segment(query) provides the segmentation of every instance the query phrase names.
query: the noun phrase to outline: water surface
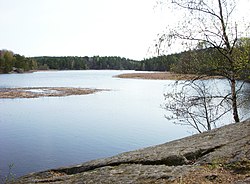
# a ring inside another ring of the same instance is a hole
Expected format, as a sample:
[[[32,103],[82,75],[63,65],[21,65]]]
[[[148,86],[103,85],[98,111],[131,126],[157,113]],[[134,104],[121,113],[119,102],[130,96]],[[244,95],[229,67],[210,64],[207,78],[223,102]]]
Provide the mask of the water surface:
[[[1,174],[4,175],[8,172],[8,165],[13,163],[14,165],[12,172],[19,176],[29,173],[53,168],[81,163],[90,160],[114,155],[119,153],[162,143],[189,135],[193,130],[183,126],[178,126],[168,122],[164,117],[165,111],[160,107],[164,101],[163,93],[169,88],[169,84],[173,81],[130,79],[122,79],[111,77],[122,73],[135,72],[133,71],[97,71],[89,70],[87,71],[57,71],[39,72],[27,74],[16,74],[0,75],[0,87],[76,87],[89,88],[110,89],[110,91],[104,91],[88,95],[60,97],[46,97],[34,99],[0,99],[0,166]]]

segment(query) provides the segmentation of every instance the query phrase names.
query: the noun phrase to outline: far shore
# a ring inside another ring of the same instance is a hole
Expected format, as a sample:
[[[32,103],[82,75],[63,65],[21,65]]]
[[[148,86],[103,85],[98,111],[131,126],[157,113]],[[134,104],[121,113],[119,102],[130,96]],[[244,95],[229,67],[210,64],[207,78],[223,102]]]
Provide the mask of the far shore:
[[[78,88],[58,87],[27,87],[25,88],[0,88],[0,100],[1,98],[5,99],[24,98],[30,98],[49,97],[58,97],[74,95],[83,95],[92,94],[101,91],[105,91],[102,89],[96,89],[82,88]]]
[[[181,74],[170,72],[154,72],[150,71],[147,73],[148,72],[136,73],[128,73],[120,74],[112,77],[123,78],[139,79],[156,80],[188,80],[201,79],[205,80],[210,79],[222,79],[225,77],[219,76],[211,76],[203,75],[185,74]],[[69,70],[61,70],[53,69],[50,69],[46,70],[33,70],[25,71],[20,73],[16,72],[11,72],[7,74],[21,74],[38,72],[42,72],[59,71],[71,71]],[[4,74],[2,73],[0,73],[0,74]]]
[[[3,74],[24,74],[37,72],[41,72],[56,71],[63,71],[61,70],[53,69],[50,69],[46,70],[32,70],[24,71],[20,72],[12,71],[8,73],[0,73],[0,75]]]
[[[188,80],[201,79],[205,80],[210,79],[221,79],[224,77],[220,76],[208,76],[204,75],[200,76],[191,74],[180,74],[169,72],[156,72],[152,73],[131,73],[121,74],[113,77],[123,78],[140,79],[157,80]]]
[[[135,73],[128,73],[120,74],[112,77],[123,78],[137,79],[156,80],[190,80],[199,79],[203,80],[214,79],[222,79],[225,77],[221,76],[210,76],[204,75],[186,74],[181,74],[170,72],[157,72],[147,71],[149,72]],[[11,72],[7,74],[21,74],[38,72],[42,72],[59,71],[71,71],[69,70],[61,70],[53,69],[50,69],[46,70],[33,70],[25,71],[21,73],[15,72]],[[2,74],[1,72],[0,74]]]

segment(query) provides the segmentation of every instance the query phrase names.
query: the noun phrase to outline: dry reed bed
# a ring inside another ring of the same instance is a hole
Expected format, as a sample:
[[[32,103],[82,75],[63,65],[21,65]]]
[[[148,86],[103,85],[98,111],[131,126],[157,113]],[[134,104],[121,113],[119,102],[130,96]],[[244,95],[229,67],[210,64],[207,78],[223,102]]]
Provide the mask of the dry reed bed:
[[[0,88],[0,98],[13,98],[11,99],[18,98],[30,98],[49,97],[57,97],[75,95],[85,95],[94,93],[100,91],[104,91],[100,89],[79,88],[56,87],[26,87],[24,88]]]
[[[198,78],[206,79],[217,78],[223,78],[219,76],[201,76],[189,74],[179,74],[168,72],[157,72],[153,73],[133,73],[121,74],[114,77],[122,78],[126,78],[143,79],[160,80],[192,80]]]

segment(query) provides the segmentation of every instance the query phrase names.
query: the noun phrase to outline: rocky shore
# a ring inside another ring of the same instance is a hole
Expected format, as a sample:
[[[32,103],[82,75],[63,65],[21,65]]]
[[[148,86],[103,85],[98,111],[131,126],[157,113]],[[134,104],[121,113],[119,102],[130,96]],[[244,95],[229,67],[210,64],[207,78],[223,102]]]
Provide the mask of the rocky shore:
[[[22,177],[14,182],[18,184],[23,183],[51,183],[55,184],[70,183],[102,184],[111,183],[163,183],[180,183],[184,184],[189,183],[221,183],[227,184],[231,183],[240,184],[245,184],[250,183],[250,119],[243,122],[231,124],[205,133],[195,135],[163,144],[134,151],[121,154],[108,158],[90,161],[79,165],[54,169],[37,173],[32,173]]]

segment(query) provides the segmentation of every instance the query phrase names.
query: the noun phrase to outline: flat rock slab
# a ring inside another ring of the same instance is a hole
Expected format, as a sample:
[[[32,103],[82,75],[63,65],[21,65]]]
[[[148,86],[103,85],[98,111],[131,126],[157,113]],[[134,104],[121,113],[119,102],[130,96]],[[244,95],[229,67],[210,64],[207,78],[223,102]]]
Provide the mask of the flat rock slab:
[[[85,95],[94,93],[99,91],[103,91],[103,89],[96,89],[82,88],[78,88],[58,87],[30,87],[32,88],[26,87],[28,88],[0,88],[0,98],[11,98],[9,99],[18,98],[30,98],[49,97],[58,97],[62,96],[79,95]]]
[[[29,174],[18,179],[15,183],[192,183],[196,182],[201,183],[248,183],[250,179],[250,119],[243,122],[231,124],[211,131],[159,145],[121,154],[108,158],[90,161],[79,165],[54,169],[42,172]]]

